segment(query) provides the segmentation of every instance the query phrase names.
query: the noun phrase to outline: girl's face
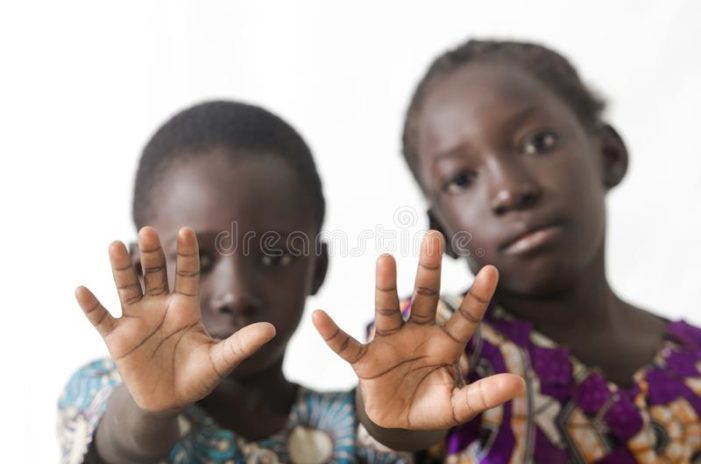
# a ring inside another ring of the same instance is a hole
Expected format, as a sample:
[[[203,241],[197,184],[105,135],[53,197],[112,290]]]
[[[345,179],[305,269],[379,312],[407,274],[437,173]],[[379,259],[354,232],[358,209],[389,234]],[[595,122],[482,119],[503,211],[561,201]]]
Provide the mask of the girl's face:
[[[302,315],[306,296],[317,290],[324,278],[326,255],[319,257],[314,253],[316,230],[306,191],[294,169],[279,157],[271,154],[254,154],[231,161],[222,153],[215,151],[206,155],[179,160],[173,163],[152,189],[150,223],[159,231],[166,254],[171,289],[175,272],[177,230],[183,226],[190,226],[196,232],[199,243],[201,272],[200,285],[202,321],[212,336],[224,339],[243,326],[256,322],[271,322],[277,330],[276,337],[233,371],[236,377],[246,377],[267,367],[282,358],[286,346]],[[304,236],[307,241],[307,250],[303,245]],[[287,240],[291,233],[296,239]]]
[[[433,218],[444,231],[458,253],[466,253],[473,273],[487,263],[500,269],[500,289],[522,294],[541,295],[556,292],[572,284],[586,267],[602,252],[605,232],[604,187],[601,142],[584,129],[573,111],[557,96],[533,77],[515,67],[496,63],[467,64],[430,84],[416,120],[417,171],[421,183],[430,201]]]

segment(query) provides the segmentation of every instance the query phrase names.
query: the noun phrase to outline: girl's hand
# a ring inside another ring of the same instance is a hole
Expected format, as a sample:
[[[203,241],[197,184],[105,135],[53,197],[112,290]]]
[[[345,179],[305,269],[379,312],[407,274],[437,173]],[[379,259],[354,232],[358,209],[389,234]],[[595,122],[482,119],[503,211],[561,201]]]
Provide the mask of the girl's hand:
[[[125,246],[120,241],[110,244],[109,253],[115,281],[122,307],[122,317],[114,318],[86,287],[76,289],[76,297],[86,316],[103,338],[126,386],[137,405],[145,410],[153,412],[178,410],[207,396],[234,367],[252,354],[275,335],[275,328],[269,323],[252,324],[238,331],[225,340],[218,341],[210,337],[201,321],[199,295],[199,254],[196,236],[190,228],[184,228],[179,231],[177,239],[177,260],[174,290],[169,292],[165,256],[156,230],[145,226],[139,233],[138,239],[144,283],[143,290]]]
[[[396,264],[392,257],[384,255],[378,259],[376,277],[375,338],[367,344],[361,344],[340,329],[326,313],[318,311],[313,314],[315,326],[330,348],[351,365],[359,378],[359,388],[368,418],[379,427],[415,430],[435,430],[446,429],[465,422],[481,412],[512,399],[524,389],[524,382],[518,375],[500,374],[484,378],[470,385],[464,385],[457,364],[469,339],[479,324],[496,287],[498,276],[496,268],[488,265],[480,271],[460,307],[444,325],[437,325],[435,318],[439,295],[441,258],[443,253],[443,241],[440,233],[431,230],[423,240],[410,317],[406,323],[402,319],[396,287]]]

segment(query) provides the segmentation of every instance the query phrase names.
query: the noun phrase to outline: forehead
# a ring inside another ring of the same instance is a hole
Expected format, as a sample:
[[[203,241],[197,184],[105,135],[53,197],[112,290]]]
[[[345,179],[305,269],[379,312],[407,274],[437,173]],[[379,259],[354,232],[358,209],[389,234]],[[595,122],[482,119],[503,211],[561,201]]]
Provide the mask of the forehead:
[[[517,115],[530,110],[530,113],[547,117],[575,119],[573,113],[565,103],[542,83],[530,74],[516,66],[500,63],[481,62],[464,66],[436,79],[428,88],[426,96],[417,118],[416,131],[417,150],[422,156],[426,154],[430,155],[449,150],[466,139],[475,140],[489,136],[504,130],[506,124]]]
[[[165,236],[174,235],[179,227],[190,226],[196,231],[211,232],[231,229],[231,224],[235,221],[241,231],[252,230],[262,232],[267,230],[282,231],[302,230],[306,231],[313,225],[312,204],[297,171],[278,155],[262,153],[241,154],[233,159],[222,152],[215,151],[204,155],[187,156],[167,166],[151,192],[151,216],[154,226]]]

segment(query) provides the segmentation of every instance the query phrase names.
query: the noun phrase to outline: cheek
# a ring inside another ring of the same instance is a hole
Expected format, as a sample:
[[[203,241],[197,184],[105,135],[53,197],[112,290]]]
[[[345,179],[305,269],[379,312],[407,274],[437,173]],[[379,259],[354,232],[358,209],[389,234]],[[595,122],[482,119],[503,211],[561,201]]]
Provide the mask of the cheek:
[[[479,191],[472,195],[455,195],[444,202],[443,208],[445,220],[441,221],[445,225],[446,239],[454,250],[467,250],[472,253],[479,251],[483,255],[486,249],[490,247],[490,238],[494,238],[494,222],[484,200],[479,198]]]
[[[560,190],[563,194],[563,198],[567,203],[568,208],[573,214],[578,227],[582,232],[582,236],[587,240],[594,240],[604,227],[605,217],[605,195],[606,191],[596,165],[591,158],[594,154],[586,153],[580,153],[574,157],[578,162],[569,164],[562,169],[567,169],[567,176],[563,176],[563,185]]]

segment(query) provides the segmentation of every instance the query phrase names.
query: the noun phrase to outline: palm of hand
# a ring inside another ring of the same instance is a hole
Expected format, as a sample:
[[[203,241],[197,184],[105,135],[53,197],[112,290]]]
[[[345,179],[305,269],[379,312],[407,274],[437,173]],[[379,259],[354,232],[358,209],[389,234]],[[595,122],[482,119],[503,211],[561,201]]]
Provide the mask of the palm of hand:
[[[353,364],[363,396],[367,415],[376,423],[392,424],[394,427],[410,429],[431,422],[431,416],[446,417],[451,419],[443,424],[435,423],[436,428],[446,428],[452,426],[452,399],[454,390],[461,382],[457,365],[461,353],[460,344],[450,338],[442,328],[436,325],[429,326],[412,323],[407,325],[397,333],[377,338],[368,344],[364,358]]]
[[[153,229],[145,228],[138,234],[144,278],[143,290],[124,245],[116,241],[110,247],[110,256],[115,281],[122,306],[122,317],[114,318],[87,288],[80,287],[76,293],[79,304],[103,338],[126,386],[136,403],[145,410],[160,411],[179,409],[208,395],[225,375],[275,335],[271,324],[259,323],[244,328],[222,342],[210,337],[201,321],[199,298],[199,257],[196,238],[190,229],[182,229],[178,236],[178,256],[174,291],[169,293],[164,254],[157,233]]]
[[[471,288],[456,311],[444,325],[437,324],[435,319],[440,285],[440,265],[443,243],[440,234],[431,231],[423,241],[419,266],[409,320],[405,322],[401,315],[396,287],[396,265],[390,256],[381,256],[377,263],[376,291],[375,338],[366,344],[362,344],[341,330],[325,312],[317,311],[314,315],[314,321],[317,329],[331,349],[351,365],[359,378],[359,386],[367,417],[379,427],[418,430],[434,430],[445,429],[465,422],[481,412],[511,399],[523,390],[523,380],[514,374],[499,374],[481,379],[466,386],[456,365],[468,341],[478,326],[496,287],[498,276],[495,267],[487,266],[477,275]]]
[[[199,307],[189,299],[180,298],[180,295],[169,295],[164,297],[144,298],[133,316],[129,316],[106,337],[105,341],[123,379],[134,399],[143,408],[149,410],[163,410],[182,407],[207,395],[219,382],[220,376],[208,353],[215,342],[207,333],[200,321]]]

